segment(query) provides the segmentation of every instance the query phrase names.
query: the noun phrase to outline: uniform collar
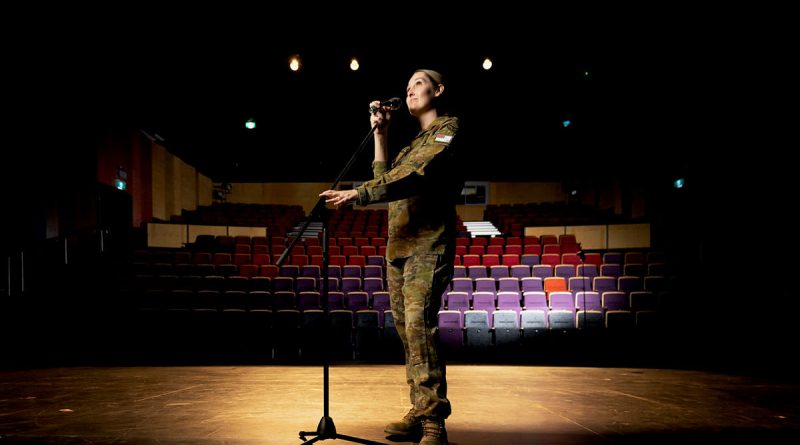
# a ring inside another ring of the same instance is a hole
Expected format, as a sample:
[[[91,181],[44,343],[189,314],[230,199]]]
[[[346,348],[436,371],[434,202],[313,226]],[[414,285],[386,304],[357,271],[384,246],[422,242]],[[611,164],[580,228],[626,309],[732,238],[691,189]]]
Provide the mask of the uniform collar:
[[[417,138],[427,133],[433,132],[438,130],[444,123],[448,119],[451,117],[446,115],[442,115],[433,120],[429,128],[425,130],[421,130],[417,135]]]

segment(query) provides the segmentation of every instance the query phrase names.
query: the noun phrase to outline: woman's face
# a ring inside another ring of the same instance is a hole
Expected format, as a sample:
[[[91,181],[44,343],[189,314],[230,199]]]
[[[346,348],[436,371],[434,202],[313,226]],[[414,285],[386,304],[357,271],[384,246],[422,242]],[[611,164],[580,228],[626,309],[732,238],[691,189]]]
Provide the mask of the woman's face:
[[[434,108],[433,100],[441,93],[442,87],[433,84],[430,78],[423,72],[415,72],[408,83],[406,93],[407,93],[406,102],[410,115],[418,116],[424,112]]]

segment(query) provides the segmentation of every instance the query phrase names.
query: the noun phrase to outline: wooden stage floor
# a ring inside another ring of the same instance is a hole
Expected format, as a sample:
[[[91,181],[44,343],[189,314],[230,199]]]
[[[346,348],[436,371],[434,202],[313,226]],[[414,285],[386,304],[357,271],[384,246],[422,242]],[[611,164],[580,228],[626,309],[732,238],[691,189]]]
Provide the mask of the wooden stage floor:
[[[488,365],[450,365],[447,370],[453,413],[447,423],[451,444],[626,444],[749,443],[800,443],[800,384],[757,377],[692,370]],[[0,444],[300,444],[299,431],[315,430],[323,411],[322,367],[311,366],[266,366],[162,367],[77,367],[0,370]],[[400,418],[409,407],[403,366],[335,364],[331,366],[330,412],[339,433],[389,444],[397,443],[382,432],[385,423]],[[344,440],[325,440],[316,443],[349,444]]]

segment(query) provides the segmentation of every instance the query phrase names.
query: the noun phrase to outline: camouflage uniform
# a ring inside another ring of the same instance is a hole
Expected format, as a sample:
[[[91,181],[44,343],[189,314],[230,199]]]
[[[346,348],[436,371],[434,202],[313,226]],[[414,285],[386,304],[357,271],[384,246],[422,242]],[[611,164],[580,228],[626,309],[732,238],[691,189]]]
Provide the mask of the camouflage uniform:
[[[452,142],[457,131],[459,122],[457,118],[440,115],[427,130],[422,131],[397,156],[388,170],[385,162],[373,162],[374,179],[357,187],[359,205],[389,201],[389,236],[387,248],[387,276],[392,310],[398,333],[404,344],[407,380],[415,416],[444,419],[450,414],[451,408],[447,397],[444,361],[438,354],[437,339],[438,313],[441,295],[452,278],[455,252],[455,203],[463,184]]]

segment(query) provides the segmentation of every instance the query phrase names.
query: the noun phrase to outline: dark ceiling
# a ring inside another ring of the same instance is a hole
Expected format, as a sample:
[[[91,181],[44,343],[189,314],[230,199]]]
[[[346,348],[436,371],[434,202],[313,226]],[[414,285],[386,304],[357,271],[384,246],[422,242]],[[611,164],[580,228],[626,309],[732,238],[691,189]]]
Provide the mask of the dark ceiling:
[[[675,152],[676,133],[661,130],[672,119],[683,61],[665,45],[644,35],[614,38],[595,33],[534,34],[519,30],[502,33],[461,31],[431,40],[402,35],[344,37],[331,29],[294,33],[226,32],[221,30],[179,27],[164,35],[152,29],[132,36],[108,22],[103,28],[70,32],[14,48],[20,60],[16,67],[22,111],[72,117],[91,132],[91,127],[131,127],[164,140],[162,145],[216,181],[332,181],[368,131],[368,102],[403,95],[406,82],[415,68],[426,67],[444,72],[453,115],[461,116],[463,129],[462,147],[468,157],[467,178],[475,180],[558,180],[634,173],[645,161],[666,174],[681,167],[681,152]],[[394,122],[392,137],[395,152],[416,133],[415,123],[402,111]],[[370,146],[347,178],[355,180],[369,178]],[[288,58],[298,53],[304,65],[298,73],[288,70]],[[355,73],[348,68],[350,58],[357,56],[362,67]],[[489,72],[481,69],[483,58],[491,57],[495,65]],[[256,131],[243,128],[248,117],[257,120]],[[658,155],[670,149],[672,156]]]

